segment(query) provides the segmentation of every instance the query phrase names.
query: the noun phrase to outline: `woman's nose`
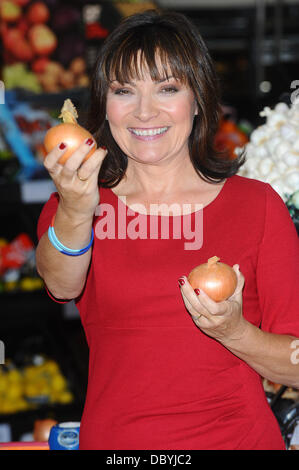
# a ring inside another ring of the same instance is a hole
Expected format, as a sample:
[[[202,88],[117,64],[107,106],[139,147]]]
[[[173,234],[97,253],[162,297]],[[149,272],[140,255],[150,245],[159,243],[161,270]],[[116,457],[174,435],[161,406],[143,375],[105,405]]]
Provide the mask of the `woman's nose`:
[[[149,95],[143,95],[138,98],[134,112],[135,117],[143,121],[146,121],[151,119],[152,118],[157,116],[158,112],[158,108],[153,98]]]

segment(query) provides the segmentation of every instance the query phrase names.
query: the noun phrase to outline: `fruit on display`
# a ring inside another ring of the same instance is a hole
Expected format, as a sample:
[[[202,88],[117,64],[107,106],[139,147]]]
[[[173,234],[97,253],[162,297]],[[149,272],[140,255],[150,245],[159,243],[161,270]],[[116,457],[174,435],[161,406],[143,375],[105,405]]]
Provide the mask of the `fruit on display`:
[[[14,22],[20,19],[20,18],[22,14],[22,10],[19,5],[14,2],[7,0],[5,0],[0,3],[0,16],[2,20],[8,23]]]
[[[18,62],[11,65],[7,65],[3,67],[3,80],[5,84],[6,89],[12,89],[20,86],[21,82],[23,87],[24,88],[35,93],[38,93],[42,91],[42,86],[36,74],[28,69],[25,63]]]
[[[9,28],[5,26],[3,28],[3,42],[6,52],[10,53],[14,57],[16,61],[25,62],[29,62],[34,58],[34,53],[28,40],[23,34],[20,29],[13,27]]]
[[[217,132],[214,140],[215,148],[219,151],[223,151],[228,152],[229,158],[233,160],[237,156],[235,152],[236,148],[242,147],[249,141],[247,134],[231,119],[226,118],[222,118]]]
[[[32,241],[29,236],[25,233],[21,233],[16,237],[9,243],[3,242],[0,247],[0,273],[4,272],[8,269],[12,269],[20,268],[29,258],[34,250],[34,246]]]
[[[62,108],[60,116],[63,120],[63,122],[49,129],[45,135],[44,142],[46,153],[48,153],[57,145],[62,142],[67,145],[67,149],[58,162],[63,165],[73,152],[88,138],[93,138],[89,132],[77,123],[78,114],[76,109],[70,99],[66,99]],[[84,159],[84,161],[88,159],[93,154],[96,149],[96,145],[93,147]]]
[[[74,5],[63,5],[55,4],[53,9],[50,0],[29,2],[27,1],[5,0],[0,2],[0,34],[3,44],[3,68],[2,72],[5,85],[7,90],[19,87],[37,93],[44,91],[54,93],[76,87],[86,87],[89,83],[89,77],[86,71],[86,64],[84,56],[84,39],[80,33],[81,9]],[[64,29],[60,26],[66,25]]]
[[[46,56],[50,55],[56,49],[57,45],[57,39],[55,35],[47,25],[41,24],[36,24],[29,28],[28,34],[28,38],[32,48],[33,52],[38,56]]]
[[[57,39],[55,33],[45,24],[48,20],[50,16],[50,12],[47,6],[42,2],[37,2],[24,7],[15,4],[12,0],[1,3],[2,9],[5,10],[5,4],[9,4],[10,8],[19,10],[19,15],[11,16],[8,18],[7,12],[3,14],[1,18],[1,34],[4,46],[4,62],[8,65],[18,62],[30,62],[38,55],[44,54],[49,55],[54,51],[57,46]],[[44,14],[37,14],[42,10]]]
[[[273,109],[266,107],[260,112],[260,116],[266,118],[266,122],[255,129],[251,134],[249,142],[242,148],[237,149],[237,152],[246,150],[246,161],[240,170],[238,174],[263,181],[270,184],[278,193],[285,202],[299,189],[299,102],[294,100],[289,107],[285,102],[278,103]]]
[[[10,242],[3,238],[0,241],[0,292],[33,291],[42,289],[44,286],[42,279],[38,275],[36,271],[35,258],[35,252],[33,243],[29,236],[25,233],[21,233]]]
[[[201,289],[212,299],[216,302],[218,302],[228,299],[234,292],[237,285],[237,275],[231,266],[221,262],[219,257],[215,256],[210,258],[209,258],[207,262],[195,267],[188,275],[188,281],[193,289]]]
[[[40,1],[38,1],[31,4],[29,6],[26,16],[28,22],[32,24],[46,23],[49,19],[50,17],[50,13],[49,9],[46,4]]]
[[[68,404],[74,401],[74,397],[67,380],[56,361],[43,355],[35,355],[32,359],[31,363],[22,367],[17,367],[12,360],[6,360],[5,366],[0,368],[0,413],[13,413],[37,408],[42,405],[49,404]]]

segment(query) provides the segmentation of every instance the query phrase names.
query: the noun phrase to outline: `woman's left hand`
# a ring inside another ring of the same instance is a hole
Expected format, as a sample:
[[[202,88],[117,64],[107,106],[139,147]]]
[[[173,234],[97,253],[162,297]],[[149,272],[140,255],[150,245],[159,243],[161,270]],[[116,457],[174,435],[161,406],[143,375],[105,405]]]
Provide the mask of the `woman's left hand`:
[[[193,289],[185,276],[180,278],[179,283],[184,303],[194,322],[204,333],[224,344],[235,339],[240,339],[244,333],[246,328],[246,321],[243,316],[242,309],[242,292],[245,280],[239,269],[239,265],[234,265],[233,268],[237,276],[237,285],[234,293],[227,300],[219,302],[213,301],[206,293],[201,290],[198,295]]]

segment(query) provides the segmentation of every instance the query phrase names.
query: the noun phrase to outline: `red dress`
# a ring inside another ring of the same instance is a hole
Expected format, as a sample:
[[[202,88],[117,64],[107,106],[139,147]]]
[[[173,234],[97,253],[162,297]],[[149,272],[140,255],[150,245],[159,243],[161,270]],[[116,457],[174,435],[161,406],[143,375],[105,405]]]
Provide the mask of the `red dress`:
[[[91,265],[83,293],[76,301],[90,350],[88,389],[81,424],[80,449],[132,450],[211,449],[286,449],[278,425],[266,399],[260,376],[250,367],[215,340],[207,336],[196,327],[184,306],[178,285],[179,276],[188,274],[193,267],[216,255],[224,262],[231,265],[238,263],[245,278],[243,313],[246,319],[266,331],[299,336],[298,293],[298,238],[294,225],[282,200],[270,186],[259,181],[233,176],[227,180],[217,198],[203,209],[203,245],[194,249],[186,249],[186,239],[173,237],[173,223],[191,216],[147,216],[132,212],[110,189],[100,189],[102,213],[98,213],[94,220],[95,237]],[[58,202],[58,194],[53,194],[41,213],[38,228],[39,237],[46,231]],[[162,222],[168,221],[170,237],[150,237],[153,218],[160,227],[158,235],[165,234]],[[191,217],[194,228],[201,230],[198,212],[194,212]]]

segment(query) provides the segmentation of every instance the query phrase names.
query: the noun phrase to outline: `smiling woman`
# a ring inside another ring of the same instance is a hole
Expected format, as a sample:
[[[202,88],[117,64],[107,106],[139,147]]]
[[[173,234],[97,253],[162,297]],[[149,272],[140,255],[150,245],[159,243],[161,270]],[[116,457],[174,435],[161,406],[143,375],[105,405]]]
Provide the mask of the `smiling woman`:
[[[117,102],[125,110],[135,99],[135,106],[138,99],[140,117],[147,117],[150,95],[154,96],[156,101],[171,108],[177,105],[180,110],[182,123],[187,118],[187,127],[183,132],[188,134],[187,145],[191,161],[199,176],[211,182],[221,181],[237,172],[244,160],[242,154],[235,160],[226,159],[214,149],[214,137],[218,127],[221,110],[220,105],[218,81],[209,53],[196,27],[180,15],[166,12],[160,15],[154,10],[138,15],[134,15],[124,21],[120,27],[109,35],[109,40],[102,48],[96,65],[91,88],[91,103],[87,126],[96,139],[110,149],[99,175],[99,184],[108,187],[114,187],[120,182],[126,170],[128,162],[128,148],[124,141],[122,146],[114,140],[113,129],[117,124],[113,112],[113,104]],[[137,125],[136,121],[123,123],[122,127],[130,130],[140,140],[153,140],[151,133],[168,133],[169,140],[173,139],[171,122],[157,116],[156,122],[145,118],[146,123]],[[184,116],[180,104],[187,99],[187,104],[193,108],[187,109]],[[108,120],[105,119],[106,103]],[[152,103],[152,112],[157,111]]]
[[[172,77],[157,81],[153,81],[149,71],[145,69],[145,65],[140,65],[143,69],[143,78],[123,85],[114,79],[108,89],[106,108],[111,133],[120,148],[129,158],[139,162],[155,164],[172,159],[189,160],[188,140],[192,129],[194,117],[197,113],[197,107],[194,95],[189,86]],[[159,68],[162,69],[162,63]]]
[[[260,378],[299,388],[299,367],[294,358],[293,346],[299,339],[298,296],[298,240],[295,228],[284,203],[269,185],[235,175],[244,157],[232,161],[216,153],[213,146],[220,110],[217,80],[209,54],[195,26],[184,16],[169,12],[149,11],[126,18],[106,39],[95,67],[92,83],[88,127],[97,143],[95,152],[85,161],[91,147],[83,143],[62,166],[58,161],[66,150],[56,146],[44,160],[57,189],[43,209],[38,228],[37,267],[50,293],[59,301],[76,300],[90,349],[88,389],[80,429],[80,449],[219,449],[284,449],[284,444],[277,422],[267,402]],[[236,272],[237,286],[229,299],[216,302],[204,292],[192,287],[185,274],[216,255]],[[53,242],[54,224],[56,237]]]

